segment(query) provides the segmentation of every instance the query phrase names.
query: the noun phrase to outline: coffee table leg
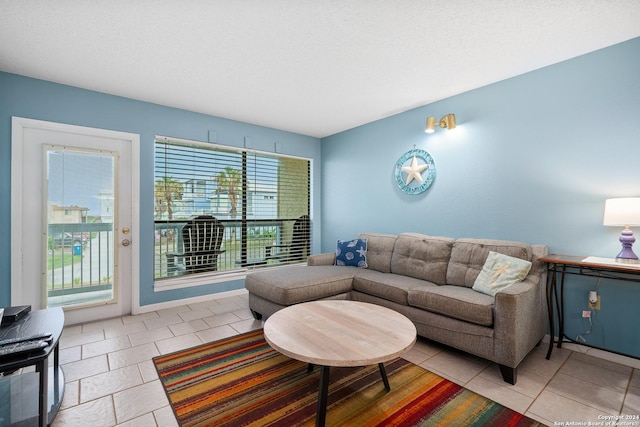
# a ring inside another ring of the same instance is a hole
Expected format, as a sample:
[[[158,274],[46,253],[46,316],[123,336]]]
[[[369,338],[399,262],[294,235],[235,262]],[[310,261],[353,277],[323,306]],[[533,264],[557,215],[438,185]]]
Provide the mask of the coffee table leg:
[[[319,391],[317,411],[316,420],[316,427],[324,427],[325,425],[327,402],[328,395],[329,377],[329,366],[322,366],[321,369]]]
[[[383,363],[380,363],[378,364],[381,375],[386,391],[390,391],[390,387],[386,373],[386,371]]]

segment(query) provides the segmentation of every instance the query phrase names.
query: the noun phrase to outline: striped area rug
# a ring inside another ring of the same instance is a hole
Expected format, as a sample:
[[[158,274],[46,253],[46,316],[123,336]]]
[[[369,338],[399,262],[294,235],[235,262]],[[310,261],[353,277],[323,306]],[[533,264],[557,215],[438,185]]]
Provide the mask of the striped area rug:
[[[319,380],[319,368],[308,373],[306,364],[279,354],[266,343],[261,330],[251,332],[155,358],[154,363],[180,426],[313,426],[315,422]],[[390,392],[385,391],[377,365],[355,368],[331,368],[326,425],[331,426],[536,426],[543,425],[400,358],[385,364],[391,388]]]

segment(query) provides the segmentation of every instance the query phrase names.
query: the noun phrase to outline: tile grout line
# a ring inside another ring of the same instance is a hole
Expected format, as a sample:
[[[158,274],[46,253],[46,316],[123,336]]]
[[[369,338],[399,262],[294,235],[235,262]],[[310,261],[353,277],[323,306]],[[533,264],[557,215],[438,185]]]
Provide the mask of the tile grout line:
[[[632,367],[631,372],[631,373],[628,380],[627,385],[625,392],[624,397],[622,401],[618,415],[623,415],[622,412],[624,408],[629,392],[631,388],[632,381],[634,374],[635,369],[633,368]]]
[[[567,362],[571,357],[573,355],[573,351],[567,350],[571,352],[558,367],[554,373],[544,385],[540,391],[527,408],[525,413],[529,412],[535,414],[534,412],[530,412],[531,408],[553,380],[558,374],[562,368]],[[542,417],[540,414],[536,414],[536,416]],[[551,360],[545,358],[547,360]],[[576,402],[579,403],[581,402]]]
[[[550,391],[550,392],[563,397],[581,405],[586,406],[597,411],[604,412],[604,410],[583,402],[578,401],[574,397],[561,394]],[[554,377],[559,374],[563,366],[575,355],[581,355],[579,354],[587,355],[585,353],[569,350],[571,353],[569,356],[554,375]],[[607,360],[591,355],[589,356],[603,360]],[[623,404],[626,397],[626,390],[623,399]],[[603,369],[607,369],[607,368],[596,366],[598,368]],[[574,359],[578,361],[578,359]],[[633,368],[632,373],[633,375]],[[617,362],[612,362],[615,363]],[[562,374],[565,375],[567,374]]]

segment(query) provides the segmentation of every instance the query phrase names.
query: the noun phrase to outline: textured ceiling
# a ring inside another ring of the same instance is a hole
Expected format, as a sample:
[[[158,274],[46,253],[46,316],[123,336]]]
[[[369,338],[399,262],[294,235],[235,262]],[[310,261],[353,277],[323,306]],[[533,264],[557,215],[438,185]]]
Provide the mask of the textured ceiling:
[[[228,0],[224,1],[204,0],[0,0],[0,70],[13,73],[317,137],[325,136],[640,36],[640,0]]]

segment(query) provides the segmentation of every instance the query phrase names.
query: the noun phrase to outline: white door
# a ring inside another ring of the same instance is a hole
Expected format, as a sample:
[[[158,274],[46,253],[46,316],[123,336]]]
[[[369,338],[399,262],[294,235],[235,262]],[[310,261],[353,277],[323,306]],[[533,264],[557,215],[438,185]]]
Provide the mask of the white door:
[[[65,310],[65,324],[72,324],[119,316],[134,312],[137,306],[138,238],[138,216],[132,200],[139,200],[137,181],[138,135],[13,117],[12,125],[12,305],[30,304],[33,309],[60,306]]]

